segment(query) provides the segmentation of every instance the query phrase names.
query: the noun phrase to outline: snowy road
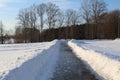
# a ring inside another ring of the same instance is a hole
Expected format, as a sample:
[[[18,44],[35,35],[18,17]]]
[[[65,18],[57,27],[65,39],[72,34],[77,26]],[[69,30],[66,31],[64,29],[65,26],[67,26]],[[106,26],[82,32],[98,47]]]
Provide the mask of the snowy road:
[[[96,76],[100,80],[120,80],[120,61],[119,63],[120,57],[119,58],[120,54],[120,40],[101,40],[103,41],[95,40],[90,41],[80,40],[72,40],[67,42],[66,40],[53,40],[55,41],[39,43],[18,44],[10,44],[0,45],[0,80],[98,80],[94,77]],[[93,73],[94,75],[91,74]],[[69,44],[69,48],[68,46]],[[87,69],[86,67],[87,65]]]
[[[20,66],[13,69],[9,71],[9,73],[5,76],[4,75],[4,79],[0,78],[3,80],[97,80],[93,74],[89,71],[80,59],[76,57],[76,55],[72,52],[71,48],[67,46],[67,41],[63,40],[64,41],[57,41],[57,40],[49,43],[50,44],[52,45],[53,43],[53,46],[49,46],[47,42],[46,44],[45,42],[44,45],[48,45],[49,48],[41,52],[41,50],[36,52],[36,50],[35,46],[33,47],[30,46],[30,49],[31,47],[35,51],[36,57],[33,57],[33,58],[26,61]],[[38,44],[37,44],[40,48],[40,50],[42,45]],[[24,53],[24,54],[29,55],[29,54]],[[23,47],[26,48],[27,48],[27,46]],[[30,44],[33,45],[35,44]],[[13,60],[14,62],[14,57]],[[22,46],[21,44],[20,46]],[[9,68],[7,69],[9,70]]]
[[[67,46],[65,42],[64,42],[62,43],[61,44],[60,50],[59,57],[57,64],[56,71],[54,73],[54,78],[53,76],[52,80],[99,80],[97,79],[96,79],[94,75],[87,69],[86,68],[86,67],[80,59],[76,57],[74,53],[72,53],[72,51],[68,45]]]

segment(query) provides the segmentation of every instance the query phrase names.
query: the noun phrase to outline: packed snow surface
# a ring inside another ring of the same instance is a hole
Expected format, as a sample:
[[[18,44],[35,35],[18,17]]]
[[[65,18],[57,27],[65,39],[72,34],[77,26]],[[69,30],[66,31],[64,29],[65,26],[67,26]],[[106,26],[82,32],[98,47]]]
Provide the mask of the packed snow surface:
[[[20,44],[10,44],[0,45],[0,80],[39,80],[39,77],[41,77],[41,80],[48,80],[48,78],[52,76],[52,74],[51,76],[55,63],[55,62],[57,58],[58,48],[57,50],[58,46],[58,42],[59,41],[55,40],[51,42],[37,43]],[[43,72],[48,71],[45,73]],[[37,76],[40,75],[42,76]]]
[[[87,64],[91,70],[95,73],[98,73],[101,77],[102,75],[103,79],[108,80],[120,80],[120,41],[119,39],[117,40],[72,40],[68,42],[68,45],[71,47],[78,57],[82,58],[86,65]]]

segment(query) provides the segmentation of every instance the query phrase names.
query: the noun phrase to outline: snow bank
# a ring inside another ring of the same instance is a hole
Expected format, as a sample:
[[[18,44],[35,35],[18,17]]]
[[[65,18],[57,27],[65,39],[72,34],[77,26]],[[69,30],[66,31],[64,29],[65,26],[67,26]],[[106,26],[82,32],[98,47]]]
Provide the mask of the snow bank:
[[[74,43],[74,39],[73,41],[69,41],[68,44],[73,50],[76,54],[77,56],[83,59],[83,61],[85,61],[88,66],[89,64],[89,69],[93,71],[94,73],[96,72],[106,80],[119,80],[120,78],[120,62],[109,58],[105,56],[100,53],[96,52],[94,50],[86,49],[83,48],[79,46],[81,45],[76,45],[78,44]]]
[[[114,40],[75,40],[71,41],[73,42],[79,46],[86,50],[92,50],[90,49],[94,50],[94,51],[99,53],[107,57],[115,60],[120,61],[120,47],[119,43],[120,45],[120,40],[118,39]]]
[[[51,68],[52,71],[52,67],[54,63],[55,65],[54,59],[55,59],[57,58],[52,58],[57,56],[57,54],[55,55],[54,56],[55,52],[53,50],[53,45],[58,46],[58,42],[56,39],[55,41],[49,42],[40,43],[20,44],[12,44],[4,45],[0,45],[0,80],[2,80],[4,77],[4,80],[38,80],[40,79],[32,79],[36,77],[37,78],[37,74],[36,71],[41,71],[40,72],[43,70],[43,72],[48,71],[45,73],[40,73],[38,74],[40,78],[41,77],[42,80],[46,80],[46,79],[42,79],[43,76],[43,78],[46,76],[44,75],[51,74],[49,73],[53,71],[48,72],[50,71],[47,69]],[[47,54],[49,53],[47,52],[51,52],[51,54]],[[45,78],[51,77],[49,76]],[[53,62],[53,63],[51,62],[52,60]],[[57,48],[56,51],[58,50]],[[48,51],[47,50],[48,48]],[[39,67],[39,70],[38,69]],[[32,75],[33,74],[35,75]]]

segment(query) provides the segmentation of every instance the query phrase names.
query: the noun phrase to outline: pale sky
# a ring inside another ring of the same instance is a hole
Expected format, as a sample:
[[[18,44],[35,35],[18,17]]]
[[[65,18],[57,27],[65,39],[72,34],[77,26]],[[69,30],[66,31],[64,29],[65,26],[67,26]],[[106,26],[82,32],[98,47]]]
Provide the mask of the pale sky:
[[[1,19],[5,27],[5,29],[9,30],[10,29],[14,29],[17,22],[16,18],[17,18],[18,13],[20,9],[27,8],[31,6],[33,4],[38,4],[43,3],[52,2],[56,4],[62,9],[66,10],[67,9],[79,9],[82,1],[84,0],[0,0],[0,21]],[[120,9],[120,0],[103,0],[108,4],[107,8],[108,6],[108,10],[119,9]]]

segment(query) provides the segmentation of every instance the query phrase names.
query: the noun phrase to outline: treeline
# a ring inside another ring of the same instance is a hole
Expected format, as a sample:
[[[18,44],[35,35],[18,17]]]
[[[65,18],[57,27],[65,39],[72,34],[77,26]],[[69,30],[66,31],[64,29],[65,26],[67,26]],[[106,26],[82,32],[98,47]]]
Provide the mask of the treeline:
[[[44,3],[37,5],[32,5],[31,7],[20,10],[17,18],[18,22],[15,33],[14,38],[16,43],[18,43],[25,42],[23,43],[32,42],[50,41],[54,39],[111,39],[120,38],[120,10],[107,11],[107,7],[106,3],[102,0],[83,0],[83,1],[81,4],[81,5],[80,9],[76,10],[70,9],[62,11],[56,4],[52,3]],[[73,6],[75,5],[70,5]]]
[[[56,4],[50,3],[43,3],[39,5],[32,5],[31,7],[24,9],[20,10],[19,14],[18,15],[18,26],[16,27],[15,38],[15,42],[34,42],[45,41],[42,36],[43,36],[43,32],[44,34],[47,28],[49,32],[50,31],[51,34],[52,32],[52,30],[55,29],[67,26],[75,25],[73,26],[80,24],[80,16],[79,11],[78,11],[71,9],[64,11],[60,10],[60,9]],[[50,34],[46,35],[52,40],[53,38],[51,39],[52,35]],[[57,36],[57,33],[53,33],[56,34]]]

